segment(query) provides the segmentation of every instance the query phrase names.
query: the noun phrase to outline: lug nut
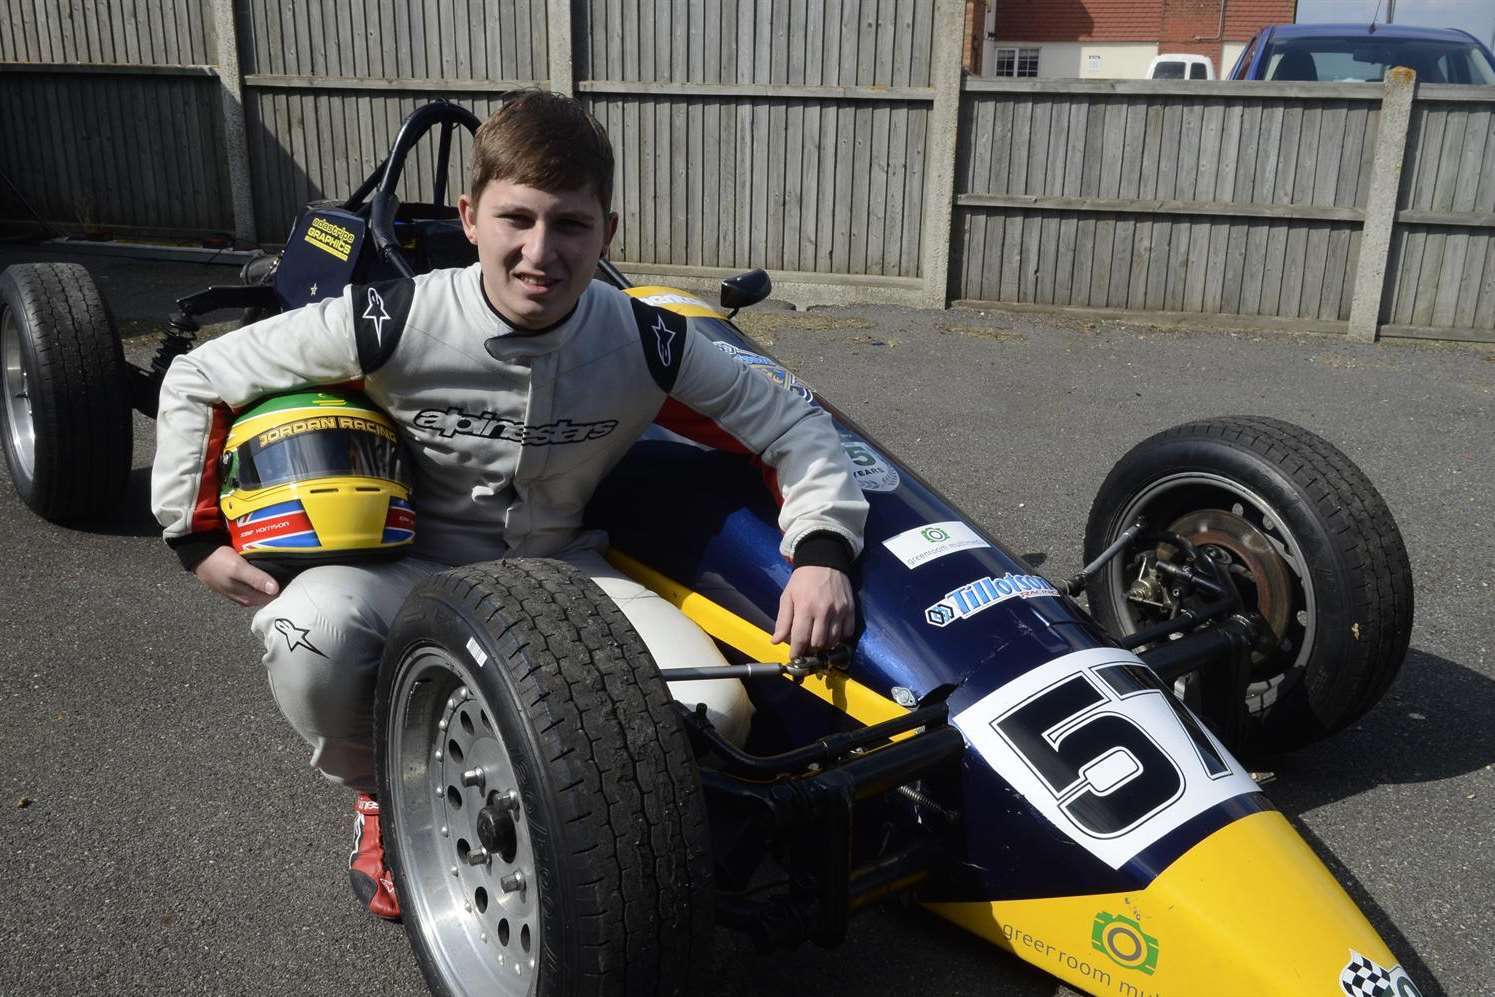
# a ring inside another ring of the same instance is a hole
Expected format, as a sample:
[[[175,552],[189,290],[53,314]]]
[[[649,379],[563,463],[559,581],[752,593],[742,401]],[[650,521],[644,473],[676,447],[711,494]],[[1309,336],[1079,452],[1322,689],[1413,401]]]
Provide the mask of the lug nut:
[[[516,871],[502,877],[499,884],[505,893],[515,892],[524,893],[526,886],[524,874],[520,871]]]
[[[485,847],[481,847],[470,852],[466,859],[467,864],[475,866],[488,863],[489,857],[489,853]]]
[[[471,787],[475,787],[481,790],[485,784],[486,778],[484,770],[480,767],[476,767],[462,772],[462,782],[464,786]]]

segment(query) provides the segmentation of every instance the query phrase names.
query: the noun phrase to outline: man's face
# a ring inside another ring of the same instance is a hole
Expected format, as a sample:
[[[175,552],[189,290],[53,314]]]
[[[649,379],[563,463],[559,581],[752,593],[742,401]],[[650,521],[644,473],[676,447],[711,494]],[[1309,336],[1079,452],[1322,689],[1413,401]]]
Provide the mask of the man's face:
[[[467,237],[478,249],[484,288],[492,305],[519,328],[541,329],[565,318],[586,288],[618,225],[616,214],[605,215],[597,195],[588,188],[555,193],[501,180],[492,180],[482,192],[476,204],[466,193],[459,198],[458,208]]]

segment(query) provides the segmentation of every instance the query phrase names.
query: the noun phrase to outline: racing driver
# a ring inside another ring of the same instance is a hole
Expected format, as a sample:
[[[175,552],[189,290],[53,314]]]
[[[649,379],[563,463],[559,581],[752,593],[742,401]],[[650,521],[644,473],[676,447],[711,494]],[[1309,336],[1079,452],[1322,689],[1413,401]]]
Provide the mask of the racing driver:
[[[469,267],[345,289],[344,293],[224,335],[175,360],[161,388],[151,503],[169,545],[202,583],[240,605],[258,608],[252,623],[277,705],[312,749],[311,762],[327,779],[356,791],[356,845],[349,864],[354,893],[378,917],[398,918],[400,908],[381,848],[372,752],[372,700],[386,631],[408,591],[429,573],[454,565],[513,556],[560,557],[590,576],[622,609],[663,669],[723,660],[712,641],[673,606],[615,570],[601,557],[606,535],[581,529],[582,511],[600,480],[666,405],[703,441],[759,454],[780,493],[781,551],[795,566],[781,599],[773,637],[796,655],[850,638],[855,623],[849,569],[861,546],[866,507],[828,414],[723,353],[677,314],[659,310],[591,278],[618,226],[611,206],[614,160],[607,134],[576,100],[535,90],[517,93],[481,126],[474,141],[470,191],[459,198],[460,221],[480,260]],[[416,533],[412,554],[394,562],[329,564],[307,568],[283,587],[231,547],[218,506],[218,459],[232,415],[270,394],[352,382],[394,420],[413,460]],[[674,683],[677,698],[703,703],[724,735],[742,742],[752,710],[740,682]]]

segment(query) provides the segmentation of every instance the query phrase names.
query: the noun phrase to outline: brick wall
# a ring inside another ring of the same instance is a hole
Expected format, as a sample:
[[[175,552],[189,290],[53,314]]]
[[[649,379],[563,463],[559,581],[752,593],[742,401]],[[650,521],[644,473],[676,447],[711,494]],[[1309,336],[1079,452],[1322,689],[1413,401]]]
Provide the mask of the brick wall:
[[[980,74],[982,70],[982,61],[985,33],[985,17],[989,0],[965,0],[965,21],[962,52],[962,64],[965,71],[971,74]]]
[[[996,0],[996,35],[1002,41],[1029,41],[1158,42],[1160,51],[1208,55],[1219,65],[1222,41],[1245,41],[1266,24],[1293,22],[1295,0],[1228,0],[1222,40],[1220,28],[1221,0]]]

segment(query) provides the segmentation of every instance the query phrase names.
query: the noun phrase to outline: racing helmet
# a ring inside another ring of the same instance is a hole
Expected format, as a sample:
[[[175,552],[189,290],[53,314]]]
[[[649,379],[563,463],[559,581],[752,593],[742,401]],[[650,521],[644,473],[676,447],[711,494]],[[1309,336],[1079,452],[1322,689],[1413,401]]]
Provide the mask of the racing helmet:
[[[333,388],[271,396],[238,415],[228,433],[219,464],[220,506],[235,551],[260,566],[278,574],[318,563],[339,563],[401,556],[415,538],[409,465],[392,421],[360,393]]]

